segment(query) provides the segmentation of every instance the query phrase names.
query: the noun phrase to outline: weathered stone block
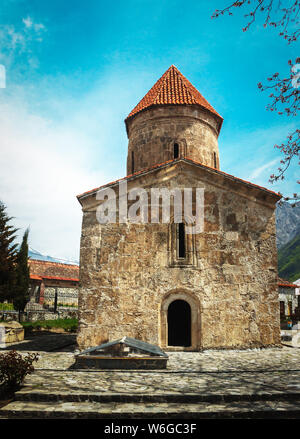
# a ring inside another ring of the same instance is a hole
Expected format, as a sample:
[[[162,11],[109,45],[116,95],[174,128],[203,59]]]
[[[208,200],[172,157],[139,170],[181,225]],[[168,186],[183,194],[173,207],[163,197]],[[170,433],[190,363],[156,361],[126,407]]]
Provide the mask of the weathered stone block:
[[[23,327],[20,323],[15,321],[10,321],[12,322],[0,322],[0,345],[6,343],[12,343],[22,341],[24,340],[24,331]]]

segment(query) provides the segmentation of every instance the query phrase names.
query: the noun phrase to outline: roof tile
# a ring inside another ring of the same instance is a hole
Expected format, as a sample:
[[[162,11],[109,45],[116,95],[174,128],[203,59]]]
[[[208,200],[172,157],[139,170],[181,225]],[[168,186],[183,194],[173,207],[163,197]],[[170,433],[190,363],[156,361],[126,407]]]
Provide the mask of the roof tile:
[[[152,106],[167,105],[199,105],[217,116],[223,120],[221,116],[216,111],[200,93],[182,74],[173,64],[161,77],[130,113],[125,120],[126,121],[140,112]]]
[[[78,281],[79,277],[79,266],[77,265],[57,263],[57,262],[29,259],[28,263],[30,268],[30,278],[35,280],[46,279],[56,279],[67,280]]]

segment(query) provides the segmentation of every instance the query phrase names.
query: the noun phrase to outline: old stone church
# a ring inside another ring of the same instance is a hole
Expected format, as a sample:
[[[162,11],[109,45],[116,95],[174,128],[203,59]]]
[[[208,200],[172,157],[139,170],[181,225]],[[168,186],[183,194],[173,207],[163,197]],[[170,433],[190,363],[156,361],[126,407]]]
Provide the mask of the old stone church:
[[[171,66],[130,113],[125,121],[128,138],[127,175],[122,181],[127,183],[128,191],[134,188],[144,188],[147,192],[152,188],[204,188],[204,228],[200,234],[186,234],[185,222],[176,222],[173,215],[168,223],[138,223],[122,222],[98,223],[96,212],[102,201],[97,198],[98,189],[111,188],[119,199],[119,180],[77,196],[83,211],[80,264],[79,323],[78,345],[82,349],[127,336],[159,345],[162,349],[197,350],[212,348],[253,348],[280,344],[279,313],[277,279],[277,254],[275,238],[275,204],[280,198],[276,193],[228,174],[220,170],[218,139],[223,119],[198,91],[179,71],[175,66]]]

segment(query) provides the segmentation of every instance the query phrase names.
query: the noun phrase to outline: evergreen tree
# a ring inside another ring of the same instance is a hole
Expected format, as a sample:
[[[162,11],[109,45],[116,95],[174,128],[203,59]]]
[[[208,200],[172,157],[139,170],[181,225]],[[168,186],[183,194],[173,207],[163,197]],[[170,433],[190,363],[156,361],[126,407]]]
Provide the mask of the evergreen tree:
[[[27,229],[24,234],[22,242],[19,250],[17,256],[15,272],[16,276],[16,283],[13,296],[13,300],[14,308],[20,312],[23,311],[29,299],[29,283],[30,279],[29,275],[28,256],[28,238],[29,230]]]
[[[9,217],[6,212],[6,207],[1,200],[0,203],[0,303],[4,300],[9,300],[12,296],[14,287],[15,279],[15,266],[17,253],[16,249],[18,245],[13,243],[16,237],[15,234],[18,229],[16,229],[12,226],[8,224],[11,221],[12,217]]]

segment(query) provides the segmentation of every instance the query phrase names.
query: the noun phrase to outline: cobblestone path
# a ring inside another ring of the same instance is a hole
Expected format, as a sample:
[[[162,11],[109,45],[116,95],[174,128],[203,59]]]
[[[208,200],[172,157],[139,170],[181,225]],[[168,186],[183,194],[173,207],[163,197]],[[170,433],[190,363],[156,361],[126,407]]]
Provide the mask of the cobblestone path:
[[[168,352],[169,358],[167,369],[158,371],[82,370],[73,370],[75,344],[68,352],[40,350],[29,352],[38,352],[40,357],[35,366],[35,372],[27,377],[23,387],[16,395],[16,400],[1,409],[2,417],[73,417],[77,418],[110,417],[118,418],[127,417],[205,417],[274,417],[279,415],[294,418],[300,416],[300,349],[286,346],[280,348],[268,349],[191,352]],[[26,352],[23,344],[22,353]],[[53,337],[50,341],[53,347]]]

